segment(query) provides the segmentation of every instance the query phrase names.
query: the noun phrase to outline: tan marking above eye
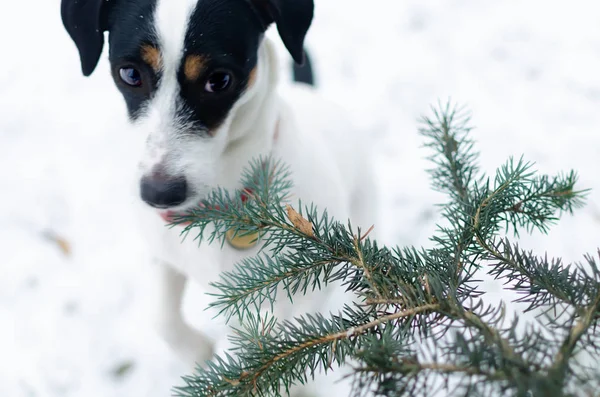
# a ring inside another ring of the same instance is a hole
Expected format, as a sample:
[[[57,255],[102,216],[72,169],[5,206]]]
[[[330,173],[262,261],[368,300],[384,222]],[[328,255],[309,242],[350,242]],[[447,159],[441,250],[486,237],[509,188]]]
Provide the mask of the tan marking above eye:
[[[199,55],[189,55],[186,59],[184,65],[184,74],[187,80],[191,82],[196,81],[205,68],[206,66],[206,57]]]
[[[256,81],[257,75],[257,66],[255,66],[251,71],[249,75],[248,80],[247,86],[250,87],[252,87]]]
[[[159,49],[155,47],[148,45],[144,45],[141,50],[141,54],[143,61],[150,65],[155,72],[159,72],[162,68],[162,57]]]

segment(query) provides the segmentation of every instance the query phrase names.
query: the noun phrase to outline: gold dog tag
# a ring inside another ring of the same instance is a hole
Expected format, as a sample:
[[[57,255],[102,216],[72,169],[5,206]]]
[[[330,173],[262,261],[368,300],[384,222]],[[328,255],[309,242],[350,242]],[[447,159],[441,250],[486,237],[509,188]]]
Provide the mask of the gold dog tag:
[[[260,236],[259,232],[255,232],[247,234],[241,231],[236,235],[235,230],[231,229],[226,234],[226,239],[231,246],[236,249],[240,250],[244,250],[252,248],[258,244]]]

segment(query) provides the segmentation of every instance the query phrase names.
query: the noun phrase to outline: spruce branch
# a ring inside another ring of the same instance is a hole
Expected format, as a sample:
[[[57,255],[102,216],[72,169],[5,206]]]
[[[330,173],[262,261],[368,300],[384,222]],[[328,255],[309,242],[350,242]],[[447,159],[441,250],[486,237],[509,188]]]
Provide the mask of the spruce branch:
[[[249,324],[244,330],[235,329],[235,336],[231,339],[240,353],[240,361],[230,358],[217,360],[222,366],[218,372],[211,366],[193,381],[193,385],[178,389],[180,396],[220,396],[271,395],[278,392],[282,387],[288,391],[294,381],[305,377],[304,373],[308,367],[311,376],[316,372],[318,362],[324,363],[323,369],[327,370],[333,362],[340,363],[351,349],[353,339],[375,328],[405,318],[409,318],[436,310],[437,305],[425,305],[412,309],[383,316],[369,322],[348,327],[353,322],[336,316],[329,320],[319,315],[299,318],[295,321],[278,324],[273,317],[266,319],[249,315],[246,319]],[[280,370],[283,365],[287,371],[281,375]],[[269,351],[270,355],[265,355],[264,351]],[[245,360],[242,367],[241,360]]]
[[[259,396],[287,394],[292,386],[307,382],[319,371],[335,371],[335,367],[353,362],[354,395],[394,396],[431,395],[433,384],[444,392],[465,395],[571,396],[575,387],[600,383],[600,372],[577,361],[578,352],[600,355],[600,337],[594,332],[600,320],[600,271],[594,258],[587,257],[587,264],[564,265],[560,260],[537,256],[510,242],[506,233],[545,231],[563,215],[583,205],[586,191],[576,190],[577,176],[573,171],[553,177],[537,175],[530,162],[511,159],[499,169],[492,180],[479,171],[467,113],[448,104],[423,120],[421,133],[434,153],[430,158],[436,167],[430,171],[435,189],[448,193],[449,201],[441,207],[445,222],[432,238],[433,248],[383,248],[369,238],[371,228],[364,234],[334,219],[312,205],[289,205],[290,175],[283,165],[268,158],[256,160],[244,175],[241,190],[232,194],[217,188],[199,207],[178,221],[190,222],[185,231],[199,230],[198,239],[224,242],[228,232],[259,234],[264,245],[260,254],[242,261],[213,285],[216,289],[214,306],[229,319],[240,321],[233,334],[234,350],[208,363],[194,375],[184,378],[186,386],[176,389],[180,396]],[[272,310],[277,299],[310,294],[336,282],[356,301],[336,315],[309,314],[285,321],[258,313],[266,306]],[[488,306],[476,274],[481,270],[505,282],[505,288],[517,291],[538,317],[521,330],[518,317],[507,321],[504,306]]]
[[[421,121],[422,126],[419,130],[420,134],[430,140],[424,146],[434,150],[435,154],[428,158],[438,167],[429,170],[432,177],[433,185],[435,189],[446,193],[462,202],[466,202],[473,184],[480,180],[478,163],[478,153],[473,151],[474,141],[470,139],[469,134],[472,129],[470,125],[470,114],[463,109],[453,106],[449,102],[445,105],[438,104],[439,109],[432,106],[433,118],[423,117]]]
[[[560,347],[559,351],[556,355],[554,363],[550,369],[550,374],[560,380],[561,385],[564,385],[565,380],[570,367],[569,363],[575,352],[577,346],[583,337],[600,319],[600,292],[590,306],[585,309],[581,316],[571,328],[567,337]]]

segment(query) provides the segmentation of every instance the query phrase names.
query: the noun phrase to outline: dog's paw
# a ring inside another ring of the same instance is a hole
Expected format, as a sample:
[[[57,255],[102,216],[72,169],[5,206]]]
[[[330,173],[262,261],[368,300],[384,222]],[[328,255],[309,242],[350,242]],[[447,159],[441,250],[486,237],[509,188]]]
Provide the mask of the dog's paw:
[[[206,367],[206,362],[213,359],[215,353],[213,343],[207,344],[202,341],[193,346],[194,357],[193,358],[193,368],[199,367],[204,368]]]
[[[173,323],[164,325],[157,330],[163,339],[182,361],[192,368],[199,366],[204,367],[207,361],[212,359],[214,354],[214,344],[211,339],[194,329],[182,321],[174,321]]]

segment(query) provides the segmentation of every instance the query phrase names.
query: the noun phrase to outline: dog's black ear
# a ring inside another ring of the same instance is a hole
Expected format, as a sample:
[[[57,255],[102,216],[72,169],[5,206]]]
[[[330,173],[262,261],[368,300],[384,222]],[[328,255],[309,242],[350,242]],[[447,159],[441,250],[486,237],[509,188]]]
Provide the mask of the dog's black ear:
[[[62,0],[61,9],[61,13],[63,24],[72,39],[75,43],[79,52],[82,71],[85,76],[90,76],[98,64],[104,45],[104,33],[107,29],[107,20],[108,8],[113,4],[115,0]]]
[[[303,64],[304,60],[304,41],[313,19],[314,11],[314,0],[253,0],[254,4],[264,16],[268,24],[273,22],[276,23],[279,34],[284,44],[297,64]]]

